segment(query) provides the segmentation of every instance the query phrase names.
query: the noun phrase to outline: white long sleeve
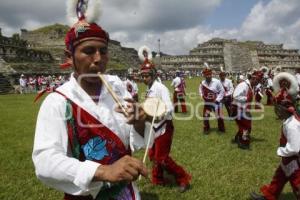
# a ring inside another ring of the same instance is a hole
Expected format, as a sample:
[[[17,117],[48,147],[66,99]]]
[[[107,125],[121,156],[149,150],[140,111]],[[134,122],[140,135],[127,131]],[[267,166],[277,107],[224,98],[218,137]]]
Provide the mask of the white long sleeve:
[[[232,82],[232,80],[225,78],[225,80],[223,81],[220,80],[224,88],[225,92],[224,96],[231,96],[233,94],[234,88]]]
[[[177,77],[173,79],[171,85],[172,86],[175,88],[176,88],[180,85],[181,81],[180,77]]]
[[[95,190],[94,192],[98,191],[103,183],[100,182],[91,184],[92,179],[99,164],[92,161],[86,161],[82,162],[74,158],[70,157],[70,153],[68,149],[68,139],[66,125],[64,121],[65,117],[65,101],[63,97],[60,97],[56,94],[50,94],[45,100],[42,105],[38,115],[33,152],[32,156],[36,171],[36,174],[39,179],[46,184],[66,193],[76,195],[83,195],[93,193],[91,190]],[[60,106],[54,106],[54,104],[58,105]]]
[[[218,79],[217,90],[218,91],[216,100],[217,102],[221,102],[222,98],[223,99],[225,92],[224,88],[220,81]]]
[[[247,101],[247,97],[248,87],[245,81],[240,83],[236,86],[236,87],[233,93],[233,99],[238,102],[241,103],[245,103]]]
[[[299,121],[294,117],[296,116],[292,116],[284,122],[283,127],[283,132],[287,140],[287,143],[285,147],[279,147],[277,150],[277,155],[283,157],[288,157],[296,155],[298,155],[300,151],[300,121]]]
[[[219,102],[222,100],[225,94],[225,92],[224,88],[222,84],[218,79],[212,78],[212,79],[209,83],[209,84],[205,81],[207,80],[203,80],[199,86],[199,94],[202,98],[204,94],[203,87],[205,87],[215,94],[216,95],[216,99],[215,100]]]
[[[147,93],[147,97],[154,97],[159,98],[165,103],[167,108],[167,112],[163,119],[159,122],[154,124],[154,128],[160,127],[161,124],[166,120],[172,120],[173,109],[173,105],[170,98],[170,94],[168,88],[164,85],[163,84],[156,81],[155,80],[151,87],[148,91]],[[156,137],[160,136],[160,135],[164,134],[166,126],[166,124],[156,131],[155,136]]]
[[[69,147],[68,137],[65,117],[66,107],[66,101],[64,97],[57,93],[51,93],[44,101],[40,109],[37,121],[33,152],[32,156],[38,178],[47,185],[69,194],[76,195],[91,195],[95,196],[99,191],[103,182],[92,182],[96,170],[100,164],[87,160],[82,162],[72,157]],[[125,148],[135,150],[139,149],[145,146],[145,139],[136,132],[132,125],[127,124],[124,116],[114,110],[115,104],[111,96],[105,87],[101,91],[99,99],[99,103],[95,103],[90,97],[79,85],[72,75],[70,81],[56,89],[66,96],[112,131],[123,143]],[[121,100],[130,96],[120,79],[113,76],[105,76],[106,80],[111,84],[112,88]],[[138,189],[133,185],[137,200],[139,198]],[[149,125],[146,125],[146,129],[149,129]]]

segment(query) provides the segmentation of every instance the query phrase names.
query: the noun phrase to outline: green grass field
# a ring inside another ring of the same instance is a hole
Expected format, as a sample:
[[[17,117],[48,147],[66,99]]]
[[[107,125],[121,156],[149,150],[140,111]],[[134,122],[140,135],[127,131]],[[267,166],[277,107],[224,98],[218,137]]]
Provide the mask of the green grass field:
[[[265,107],[264,118],[259,121],[254,121],[252,135],[253,140],[251,150],[239,150],[236,145],[230,143],[236,132],[236,126],[234,121],[226,121],[226,134],[220,134],[214,131],[209,135],[202,135],[203,122],[199,120],[195,117],[195,113],[202,116],[202,108],[186,115],[182,114],[176,116],[184,118],[190,115],[191,120],[174,120],[175,127],[175,131],[171,155],[177,162],[185,167],[187,171],[191,173],[193,177],[191,190],[182,194],[177,192],[176,187],[171,187],[152,186],[148,180],[143,179],[137,183],[142,195],[142,199],[151,200],[161,199],[164,200],[185,199],[200,200],[235,200],[248,199],[249,192],[254,191],[258,191],[260,186],[270,182],[274,172],[279,163],[279,159],[276,155],[276,150],[280,134],[280,130],[281,122],[275,119],[273,111],[273,107]],[[35,126],[36,117],[41,103],[33,104],[34,95],[4,95],[0,97],[0,108],[1,112],[0,119],[0,178],[0,200],[53,200],[62,199],[63,194],[47,187],[37,180],[35,176],[31,156]],[[201,79],[191,79],[187,81],[187,93],[191,94],[187,100],[190,104],[195,105],[200,101],[198,94],[198,87]],[[283,200],[290,200],[294,198],[289,185],[285,187],[281,199]],[[144,152],[139,152],[133,156],[141,158]],[[141,85],[140,92],[142,96],[146,88]],[[216,128],[216,121],[211,121],[211,127]],[[147,165],[150,170],[151,166],[148,161]],[[170,82],[165,83],[169,88]]]

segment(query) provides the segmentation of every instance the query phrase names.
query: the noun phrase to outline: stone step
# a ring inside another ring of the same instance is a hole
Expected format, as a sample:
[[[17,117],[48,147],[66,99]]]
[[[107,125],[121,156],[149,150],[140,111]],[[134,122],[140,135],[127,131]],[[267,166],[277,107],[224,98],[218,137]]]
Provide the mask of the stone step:
[[[2,74],[0,74],[0,94],[6,94],[13,91],[13,87],[10,83],[8,78]]]

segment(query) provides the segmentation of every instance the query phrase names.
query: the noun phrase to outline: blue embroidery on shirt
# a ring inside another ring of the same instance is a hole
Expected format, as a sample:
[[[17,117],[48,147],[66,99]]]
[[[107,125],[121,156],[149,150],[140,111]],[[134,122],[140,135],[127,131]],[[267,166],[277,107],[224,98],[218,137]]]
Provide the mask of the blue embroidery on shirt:
[[[106,148],[106,141],[99,137],[93,137],[95,138],[91,138],[86,144],[81,146],[81,147],[83,150],[83,152],[87,160],[98,160],[98,161],[103,159],[104,157],[109,155]]]

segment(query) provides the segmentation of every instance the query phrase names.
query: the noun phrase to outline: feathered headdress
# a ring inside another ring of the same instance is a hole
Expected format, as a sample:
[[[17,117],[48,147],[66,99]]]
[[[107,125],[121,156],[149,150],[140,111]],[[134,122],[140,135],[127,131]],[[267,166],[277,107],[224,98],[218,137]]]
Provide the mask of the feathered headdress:
[[[220,66],[220,71],[219,75],[226,75],[226,73],[223,67],[224,66]]]
[[[270,69],[266,66],[262,66],[260,69],[260,71],[262,71],[264,75],[264,78],[268,78],[269,77]]]
[[[141,46],[138,51],[138,55],[140,60],[143,62],[144,62],[147,58],[149,62],[152,61],[152,53],[149,47],[145,46]]]
[[[280,66],[278,66],[274,68],[271,73],[275,76],[278,74],[282,71],[282,67]]]
[[[101,4],[100,0],[67,0],[67,14],[68,20],[72,25],[71,29],[67,32],[65,39],[66,50],[72,53],[77,45],[84,41],[91,40],[95,40],[100,41],[107,44],[109,40],[109,36],[107,32],[98,25],[96,24],[96,20],[98,20],[101,14]],[[62,68],[66,68],[72,66],[68,62],[61,65]]]
[[[152,53],[149,47],[145,46],[143,46],[139,48],[138,53],[139,59],[143,62],[141,66],[141,73],[146,73],[150,74],[154,76],[156,74],[156,70],[154,64],[150,61],[152,61]]]
[[[101,1],[99,0],[67,0],[67,17],[70,24],[69,25],[71,26],[75,24],[78,20],[79,19],[83,18],[89,23],[95,23],[100,17],[102,13],[101,6]]]
[[[275,76],[273,80],[273,86],[275,93],[279,92],[281,89],[285,89],[288,93],[289,94],[293,96],[297,95],[298,91],[299,91],[299,87],[296,78],[292,74],[285,72],[281,72]]]
[[[297,96],[299,89],[299,87],[296,79],[293,75],[286,72],[281,72],[273,78],[273,87],[276,94],[274,98],[275,106],[279,105],[284,107],[291,113],[295,113],[296,110],[299,111],[296,107],[297,100]]]
[[[269,68],[265,66],[263,66],[259,69],[265,74],[268,74],[269,72]]]
[[[204,62],[204,67],[202,72],[203,76],[207,76],[212,74],[212,70],[209,66],[208,63]]]

